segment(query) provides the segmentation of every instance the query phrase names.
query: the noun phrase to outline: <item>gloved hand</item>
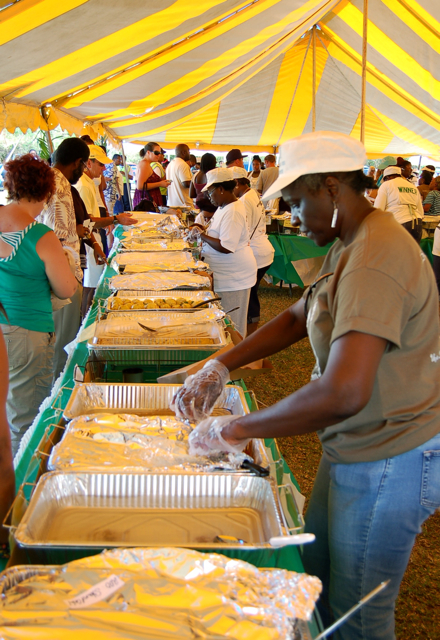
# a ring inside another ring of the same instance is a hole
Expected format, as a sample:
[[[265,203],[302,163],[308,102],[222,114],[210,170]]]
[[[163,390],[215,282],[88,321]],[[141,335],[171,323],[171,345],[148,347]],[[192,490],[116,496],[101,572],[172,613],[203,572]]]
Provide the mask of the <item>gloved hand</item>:
[[[226,384],[230,380],[228,369],[220,362],[216,359],[211,359],[206,363],[202,369],[195,374],[190,376],[186,379],[184,384],[175,395],[169,407],[175,412],[177,417],[195,422],[199,422],[210,415],[216,401],[222,392]]]
[[[233,444],[229,442],[222,437],[222,431],[225,426],[240,417],[232,415],[228,416],[210,417],[201,422],[190,434],[188,439],[190,455],[208,455],[221,452],[236,453],[241,453],[251,439],[245,439]]]
[[[202,235],[202,230],[197,226],[195,226],[190,229],[189,230],[186,236],[186,241],[189,242],[195,242],[199,240],[201,233]]]

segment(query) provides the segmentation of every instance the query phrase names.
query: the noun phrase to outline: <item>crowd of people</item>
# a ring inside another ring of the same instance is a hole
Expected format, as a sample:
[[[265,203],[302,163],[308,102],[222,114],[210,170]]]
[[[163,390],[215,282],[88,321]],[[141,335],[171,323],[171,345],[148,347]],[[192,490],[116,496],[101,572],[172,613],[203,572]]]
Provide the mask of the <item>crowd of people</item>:
[[[245,155],[236,147],[226,154],[226,167],[218,166],[215,155],[206,152],[198,163],[186,144],[177,145],[174,158],[168,163],[159,143],[147,142],[136,169],[135,210],[165,211],[164,207],[197,209],[198,215],[186,234],[189,241],[197,242],[213,273],[214,288],[244,340],[191,376],[173,400],[177,415],[191,420],[208,415],[232,370],[276,353],[308,335],[317,361],[310,384],[271,407],[240,418],[229,416],[204,419],[189,436],[193,452],[242,451],[249,439],[281,437],[316,431],[321,439],[323,454],[307,515],[307,527],[318,539],[304,554],[305,570],[320,577],[325,588],[319,605],[325,622],[342,614],[382,580],[392,579],[390,587],[371,604],[361,609],[339,633],[340,640],[394,639],[394,604],[416,535],[427,516],[440,506],[440,386],[438,382],[438,284],[440,290],[440,228],[434,232],[434,271],[419,249],[424,215],[440,215],[440,179],[432,166],[426,166],[415,184],[411,163],[403,158],[386,157],[381,167],[364,172],[366,157],[363,145],[343,133],[319,132],[302,136],[282,145],[280,170],[273,154],[253,157],[251,171],[244,168]],[[14,474],[12,457],[67,360],[66,346],[75,339],[111,249],[114,224],[136,224],[135,214],[128,212],[130,175],[118,169],[123,159],[118,153],[109,158],[105,150],[86,136],[62,141],[49,164],[30,153],[6,163],[5,185],[10,202],[0,211],[0,322],[4,340],[0,340],[0,474],[0,519],[14,496]],[[258,288],[275,255],[266,232],[266,208],[291,212],[292,221],[320,247],[333,243],[317,280],[296,304],[259,330],[260,310]]]

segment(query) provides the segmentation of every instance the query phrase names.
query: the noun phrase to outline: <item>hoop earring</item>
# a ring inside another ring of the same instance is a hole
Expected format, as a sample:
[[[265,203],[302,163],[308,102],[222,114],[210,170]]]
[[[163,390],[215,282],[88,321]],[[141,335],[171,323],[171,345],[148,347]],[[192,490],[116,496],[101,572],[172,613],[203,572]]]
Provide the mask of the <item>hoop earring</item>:
[[[334,201],[334,210],[332,219],[331,224],[331,228],[335,228],[337,223],[338,213],[338,208],[336,203]]]

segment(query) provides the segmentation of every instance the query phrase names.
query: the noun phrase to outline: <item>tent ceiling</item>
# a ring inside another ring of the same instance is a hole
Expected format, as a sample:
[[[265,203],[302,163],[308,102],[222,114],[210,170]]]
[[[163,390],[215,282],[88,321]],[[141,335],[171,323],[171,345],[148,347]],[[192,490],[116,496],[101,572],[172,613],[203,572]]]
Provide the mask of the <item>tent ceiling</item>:
[[[59,123],[70,132],[81,133],[84,121],[93,135],[103,131],[102,124],[117,138],[134,141],[152,139],[166,143],[188,142],[192,146],[242,146],[269,150],[289,138],[311,130],[313,60],[310,27],[319,24],[316,53],[317,69],[316,128],[342,131],[359,137],[363,0],[199,0],[193,4],[183,0],[62,0],[21,0],[0,12],[0,44],[3,63],[0,78],[0,96],[3,100],[0,124],[5,128],[46,126],[37,109],[42,105],[53,105],[45,112],[49,129]],[[366,146],[370,154],[384,155],[388,153],[439,155],[440,135],[440,3],[424,0],[369,0]]]

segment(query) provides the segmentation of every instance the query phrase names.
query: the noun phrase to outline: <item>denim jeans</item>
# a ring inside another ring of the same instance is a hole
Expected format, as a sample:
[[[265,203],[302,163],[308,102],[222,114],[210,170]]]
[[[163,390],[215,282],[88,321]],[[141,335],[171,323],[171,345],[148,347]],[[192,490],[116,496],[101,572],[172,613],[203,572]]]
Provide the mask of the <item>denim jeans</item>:
[[[306,531],[316,533],[316,542],[304,547],[303,561],[306,572],[317,576],[323,581],[323,592],[318,605],[325,627],[332,623],[332,616],[338,618],[381,582],[390,579],[389,586],[347,621],[334,635],[335,640],[394,640],[394,608],[401,581],[407,566],[416,535],[421,531],[421,525],[440,505],[440,433],[423,445],[402,455],[374,462],[343,464],[330,463],[323,453],[306,516]]]

